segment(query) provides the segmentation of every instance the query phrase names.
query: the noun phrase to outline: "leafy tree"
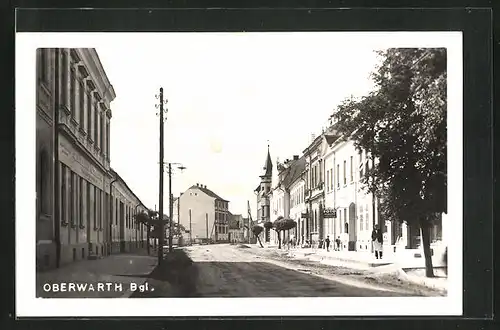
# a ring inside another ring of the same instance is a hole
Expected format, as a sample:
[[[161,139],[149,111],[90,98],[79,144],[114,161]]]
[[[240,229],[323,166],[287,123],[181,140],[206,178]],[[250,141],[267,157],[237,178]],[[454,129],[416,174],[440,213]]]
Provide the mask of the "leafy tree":
[[[364,150],[370,155],[372,165],[363,180],[368,190],[380,198],[380,212],[388,220],[406,221],[410,225],[418,225],[421,230],[427,277],[434,277],[430,248],[430,236],[429,227],[436,213],[447,212],[447,179],[446,164],[447,160],[446,137],[447,133],[446,118],[447,99],[446,92],[446,49],[404,49],[398,48],[379,52],[382,61],[376,72],[372,74],[376,89],[368,95],[356,100],[352,98],[344,101],[333,115],[337,120],[336,129],[346,139],[353,140],[357,148]]]
[[[266,233],[269,232],[272,228],[273,230],[273,222],[269,221],[268,221],[263,224],[263,225],[266,230]],[[266,234],[266,239],[267,239],[267,235]]]
[[[280,216],[279,216],[273,224],[274,228],[278,235],[278,240],[279,244],[278,248],[281,249],[281,241],[282,241],[281,237],[281,233],[285,233],[284,232],[294,228],[298,225],[297,224],[294,220]]]
[[[146,226],[147,236],[147,253],[150,254],[150,244],[151,232],[153,229],[153,227],[159,223],[158,216],[158,212],[157,212],[150,209],[146,212],[141,212],[137,214],[136,213],[135,219],[137,223],[140,223]]]
[[[261,247],[262,248],[263,248],[263,244],[262,244],[259,236],[262,232],[263,231],[263,227],[256,225],[252,227],[252,231],[255,236],[256,236],[259,243]]]
[[[273,228],[273,223],[269,221],[268,221],[263,224],[263,225],[265,229],[269,230]]]

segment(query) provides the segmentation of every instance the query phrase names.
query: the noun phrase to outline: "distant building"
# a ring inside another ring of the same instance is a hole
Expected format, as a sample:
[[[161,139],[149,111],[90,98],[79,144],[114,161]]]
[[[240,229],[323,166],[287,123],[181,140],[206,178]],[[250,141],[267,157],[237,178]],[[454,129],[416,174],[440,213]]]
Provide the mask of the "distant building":
[[[205,186],[198,183],[185,191],[174,204],[174,221],[176,220],[175,215],[177,207],[180,220],[180,224],[187,230],[185,242],[227,242],[229,237],[229,215],[228,206],[229,202],[218,195]]]
[[[306,187],[307,192],[305,196],[305,200],[308,206],[307,216],[305,226],[305,233],[306,240],[312,240],[313,244],[317,244],[319,240],[323,239],[323,225],[324,191],[323,192],[324,182],[324,168],[323,159],[324,147],[322,134],[314,138],[308,147],[303,151],[306,163],[305,167]]]
[[[229,213],[229,242],[234,243],[243,243],[244,241],[244,232],[245,230],[243,226],[244,226],[243,219],[242,215],[238,214],[234,215],[234,214]]]

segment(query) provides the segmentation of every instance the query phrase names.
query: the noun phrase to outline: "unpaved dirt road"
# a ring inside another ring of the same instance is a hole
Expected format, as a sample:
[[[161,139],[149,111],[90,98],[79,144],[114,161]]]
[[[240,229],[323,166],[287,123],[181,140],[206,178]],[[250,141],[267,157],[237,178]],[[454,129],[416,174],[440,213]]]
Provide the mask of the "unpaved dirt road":
[[[370,296],[405,296],[416,295],[398,290],[390,290],[357,283],[350,283],[346,275],[346,281],[335,280],[324,276],[315,276],[299,268],[286,265],[261,256],[257,256],[230,245],[205,245],[185,248],[185,250],[194,262],[198,273],[196,285],[197,296],[206,297],[324,297],[347,296],[353,297]]]

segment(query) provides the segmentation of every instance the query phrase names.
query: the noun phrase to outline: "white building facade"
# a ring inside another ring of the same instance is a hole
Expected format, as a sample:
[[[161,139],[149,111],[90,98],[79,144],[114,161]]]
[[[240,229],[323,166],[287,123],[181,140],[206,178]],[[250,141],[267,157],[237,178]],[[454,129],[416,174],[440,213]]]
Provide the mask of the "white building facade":
[[[204,185],[197,183],[182,193],[174,207],[178,210],[180,223],[188,232],[185,242],[227,242],[229,237],[229,222],[228,201],[222,198],[209,189]],[[173,220],[178,220],[174,215]],[[174,214],[176,213],[174,208]]]

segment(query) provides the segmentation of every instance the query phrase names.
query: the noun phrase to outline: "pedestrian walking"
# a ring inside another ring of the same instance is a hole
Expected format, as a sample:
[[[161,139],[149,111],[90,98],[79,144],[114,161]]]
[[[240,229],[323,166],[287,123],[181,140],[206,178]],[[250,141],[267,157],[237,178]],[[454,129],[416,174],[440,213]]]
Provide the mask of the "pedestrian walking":
[[[329,236],[327,236],[327,238],[325,240],[327,252],[329,252],[330,242]]]
[[[383,251],[383,239],[382,232],[377,224],[376,224],[372,232],[372,240],[374,248],[375,254],[376,259],[382,259]]]
[[[339,251],[340,251],[340,246],[341,242],[340,237],[339,235],[335,241],[336,243],[336,250]]]

